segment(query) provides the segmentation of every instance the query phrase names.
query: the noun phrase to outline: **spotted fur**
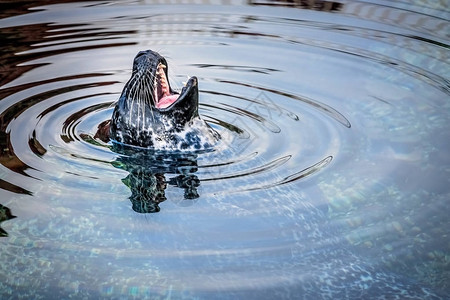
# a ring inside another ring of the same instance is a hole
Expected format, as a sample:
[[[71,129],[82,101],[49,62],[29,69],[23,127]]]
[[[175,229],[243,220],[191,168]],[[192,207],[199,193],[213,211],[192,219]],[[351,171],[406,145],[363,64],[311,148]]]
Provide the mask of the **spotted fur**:
[[[125,86],[113,113],[110,128],[110,138],[113,142],[159,150],[203,150],[211,148],[220,138],[219,134],[210,127],[198,114],[198,82],[196,77],[191,77],[175,102],[166,108],[157,108],[158,89],[161,89],[161,78],[157,75],[161,70],[160,65],[164,66],[166,77],[168,77],[168,69],[166,60],[156,52],[148,50],[139,52],[134,60],[132,76]],[[178,94],[169,87],[171,95]]]

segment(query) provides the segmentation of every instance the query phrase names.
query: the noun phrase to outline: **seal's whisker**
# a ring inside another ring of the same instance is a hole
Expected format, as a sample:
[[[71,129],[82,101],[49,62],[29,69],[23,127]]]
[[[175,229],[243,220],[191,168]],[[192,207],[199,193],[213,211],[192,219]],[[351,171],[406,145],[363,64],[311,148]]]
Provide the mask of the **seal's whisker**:
[[[135,81],[130,89],[130,95],[132,100],[130,103],[130,112],[129,119],[130,123],[132,120],[132,114],[135,101],[138,101],[139,96],[138,94],[139,88],[142,82],[141,78],[143,76],[138,73]]]
[[[141,103],[144,108],[145,102],[145,77],[143,77],[142,81],[141,79],[138,88],[139,88],[138,107],[138,120],[141,112],[142,118],[142,127],[144,127],[145,120],[144,115],[145,117],[145,109],[141,108]],[[142,128],[140,127],[138,126],[138,128]]]
[[[150,104],[147,106],[151,109],[150,110],[152,117],[153,123],[155,119],[154,117],[152,105],[151,106],[152,102],[156,105],[156,101],[154,98],[152,89],[143,89],[144,91],[144,98],[143,100],[144,102]],[[154,86],[150,84],[151,82],[151,76],[153,76],[153,74],[147,72],[144,76],[144,78],[143,83],[149,87],[153,87],[154,90]],[[145,111],[143,111],[143,116],[145,113]],[[151,74],[150,75],[150,76],[147,75]]]
[[[131,120],[132,117],[133,103],[135,101],[133,95],[132,97],[133,90],[136,84],[136,81],[138,80],[135,80],[132,85],[128,92],[129,94],[129,98],[131,98],[131,100],[128,105],[129,107],[129,119]]]
[[[152,119],[154,122],[154,117],[152,105],[152,101],[155,106],[156,104],[156,100],[153,95],[154,94],[153,90],[156,88],[152,85],[151,84],[151,76],[153,76],[152,74],[147,72],[144,77],[145,84],[149,87],[153,87],[153,89],[145,89],[145,94],[144,101],[149,104],[148,106],[152,115]]]
[[[153,89],[151,95],[151,97],[153,100],[154,105],[156,106],[157,104],[157,84],[159,84],[158,81],[158,77],[150,72],[151,71],[147,71],[147,75],[150,82],[151,80],[153,83],[152,85],[151,83],[148,85],[153,87]]]
[[[151,99],[154,100],[156,99],[153,99],[153,93],[154,92],[150,93],[150,90],[153,90],[155,87],[151,85],[151,78],[148,76],[146,76],[145,79],[146,82],[145,82],[148,87],[153,87],[153,89],[147,89],[146,92],[147,94],[151,95]]]
[[[153,115],[152,107],[151,102],[149,98],[149,88],[144,88],[147,87],[151,87],[151,85],[149,85],[149,77],[144,74],[143,78],[142,83],[144,87],[141,89],[142,93],[142,103],[144,107],[144,109],[141,110],[143,122],[143,128],[145,128],[145,109],[146,104],[150,104],[147,106],[150,107],[151,114]]]
[[[131,93],[132,95],[134,88],[135,90],[136,84],[138,84],[139,78],[135,79],[132,83],[132,85],[128,91],[128,92],[131,97]],[[133,98],[132,100],[134,100]]]

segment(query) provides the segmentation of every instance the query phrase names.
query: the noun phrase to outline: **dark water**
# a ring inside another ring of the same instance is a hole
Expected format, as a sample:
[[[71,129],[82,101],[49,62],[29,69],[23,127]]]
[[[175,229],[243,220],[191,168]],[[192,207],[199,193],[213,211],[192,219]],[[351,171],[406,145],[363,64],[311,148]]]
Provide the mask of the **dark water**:
[[[447,1],[347,1],[340,3],[304,1],[295,6],[280,2],[242,3],[235,1],[161,5],[146,1],[102,1],[70,2],[49,5],[47,1],[26,1],[1,4],[0,99],[0,218],[2,229],[0,243],[0,298],[151,299],[159,298],[242,299],[444,299],[450,292],[450,201],[450,93],[449,10]],[[99,124],[110,118],[114,104],[131,73],[132,60],[138,51],[148,49],[159,51],[169,62],[172,86],[181,87],[188,75],[199,77],[201,116],[224,137],[213,152],[165,158],[154,155],[118,155],[108,145],[93,139]],[[144,207],[161,211],[150,214],[135,212]]]

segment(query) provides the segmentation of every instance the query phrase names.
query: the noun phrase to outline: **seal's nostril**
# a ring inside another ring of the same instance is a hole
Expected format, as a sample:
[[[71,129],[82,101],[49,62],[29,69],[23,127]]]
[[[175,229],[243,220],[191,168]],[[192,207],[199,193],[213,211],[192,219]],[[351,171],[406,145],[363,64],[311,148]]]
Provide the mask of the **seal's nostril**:
[[[136,55],[137,56],[133,59],[136,60],[141,57],[148,54],[148,51],[141,51]]]

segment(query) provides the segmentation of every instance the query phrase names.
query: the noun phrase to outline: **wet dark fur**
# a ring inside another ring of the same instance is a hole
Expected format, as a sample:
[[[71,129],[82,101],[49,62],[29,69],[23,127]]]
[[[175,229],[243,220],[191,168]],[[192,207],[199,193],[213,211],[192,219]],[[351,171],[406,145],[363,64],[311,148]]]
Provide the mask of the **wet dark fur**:
[[[134,60],[132,76],[125,86],[113,113],[110,126],[110,139],[114,142],[148,148],[166,150],[199,150],[211,148],[214,143],[219,139],[219,135],[198,116],[198,82],[196,77],[191,77],[181,92],[179,99],[169,107],[160,109],[156,108],[154,96],[155,75],[159,64],[167,65],[166,74],[168,79],[168,68],[166,60],[162,56],[155,52],[149,50],[139,52]],[[170,88],[171,93],[175,92]]]

